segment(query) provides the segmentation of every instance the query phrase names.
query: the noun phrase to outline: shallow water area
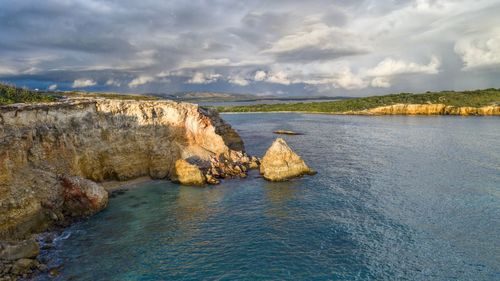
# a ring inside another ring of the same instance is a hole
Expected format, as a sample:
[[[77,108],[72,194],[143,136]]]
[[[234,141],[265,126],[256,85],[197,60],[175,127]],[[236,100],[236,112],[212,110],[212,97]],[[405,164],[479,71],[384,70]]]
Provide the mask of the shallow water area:
[[[280,135],[319,174],[279,183],[271,183],[264,180],[254,170],[247,179],[224,180],[220,185],[203,188],[179,186],[165,181],[154,181],[140,184],[112,197],[108,208],[92,218],[75,224],[64,231],[44,257],[50,260],[49,267],[59,267],[60,275],[55,278],[40,274],[36,280],[361,280],[500,280],[500,119],[496,117],[450,117],[442,116],[420,117],[387,116],[373,117],[269,113],[265,114],[224,114],[223,118],[236,128],[244,140],[249,154],[262,155],[276,137],[274,130],[290,130],[304,133],[296,136]]]

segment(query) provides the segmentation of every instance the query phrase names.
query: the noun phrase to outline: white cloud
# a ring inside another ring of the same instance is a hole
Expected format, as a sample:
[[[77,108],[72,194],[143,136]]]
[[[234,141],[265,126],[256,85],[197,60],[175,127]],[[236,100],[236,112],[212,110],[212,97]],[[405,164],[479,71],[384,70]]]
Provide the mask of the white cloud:
[[[375,77],[371,82],[371,86],[377,88],[387,88],[391,87],[390,79],[386,77]]]
[[[230,83],[241,86],[247,86],[249,83],[249,81],[245,79],[240,76],[233,76],[235,77],[230,77],[228,81]]]
[[[336,88],[341,88],[349,90],[354,90],[366,88],[369,84],[361,76],[354,74],[348,65],[341,63],[337,68],[329,73],[314,74],[311,79],[301,80],[300,79],[294,80],[294,83],[304,83],[310,85],[330,85]]]
[[[264,51],[265,52],[274,53],[278,53],[291,51],[304,48],[310,46],[315,46],[319,44],[329,36],[331,29],[325,24],[319,23],[306,27],[305,29],[293,34],[285,36],[280,39],[272,44],[271,48]]]
[[[285,85],[289,85],[291,82],[287,77],[286,73],[282,71],[278,71],[278,72],[273,73],[269,73],[268,72],[266,81],[272,83],[280,84]]]
[[[266,79],[267,75],[268,74],[264,71],[260,70],[256,72],[254,78],[255,81],[264,81]]]
[[[260,70],[255,73],[254,77],[254,81],[263,81],[271,83],[286,85],[290,85],[292,81],[288,78],[287,74],[283,71],[279,71],[271,72],[272,71],[267,72],[262,70]]]
[[[117,80],[113,79],[108,79],[105,84],[109,86],[114,86],[119,87],[121,86],[121,82]]]
[[[190,61],[184,62],[180,64],[179,68],[196,68],[207,67],[222,66],[226,66],[230,64],[232,62],[227,58],[223,58],[219,59],[207,59],[199,61]]]
[[[142,75],[138,77],[137,77],[130,82],[128,83],[128,87],[132,88],[140,86],[146,84],[155,80],[154,77],[147,75]]]
[[[435,74],[439,72],[439,68],[441,64],[438,58],[432,55],[430,62],[426,65],[413,62],[409,62],[402,60],[398,60],[391,58],[387,58],[382,61],[375,67],[367,71],[366,74],[370,76],[390,76],[402,74]]]
[[[197,72],[192,76],[193,77],[186,82],[189,84],[207,84],[212,83],[217,81],[221,76],[220,74],[206,74],[202,72]]]
[[[53,84],[49,86],[48,89],[49,91],[53,91],[57,89],[58,85],[57,84]]]
[[[457,54],[461,56],[464,64],[464,70],[467,70],[475,68],[491,66],[500,64],[500,29],[499,32],[488,37],[484,38],[463,38],[456,42],[454,49]]]
[[[350,68],[344,68],[340,73],[339,71],[338,77],[333,80],[335,86],[350,90],[366,88],[369,84],[362,79],[362,78],[357,75],[353,74]]]
[[[98,83],[91,79],[86,79],[82,78],[84,79],[80,79],[74,80],[74,81],[72,85],[73,88],[80,88],[93,86],[97,84]]]
[[[383,60],[374,67],[357,71],[353,71],[348,61],[324,62],[310,63],[305,65],[295,66],[288,65],[287,69],[291,70],[293,75],[289,74],[292,78],[290,83],[303,83],[308,85],[323,86],[330,86],[350,90],[357,90],[366,88],[370,86],[378,88],[388,88],[392,86],[391,80],[398,75],[411,74],[435,74],[439,72],[440,61],[435,57],[431,57],[429,64],[421,64],[404,60],[398,60],[391,58],[387,58]],[[269,80],[269,74],[265,75],[259,72],[259,79]],[[281,74],[285,77],[287,75]]]
[[[262,54],[274,54],[279,61],[313,61],[318,60],[323,61],[336,59],[340,57],[364,54],[369,50],[365,45],[363,37],[354,34],[345,28],[339,28],[334,26],[330,26],[322,22],[316,17],[312,17],[305,21],[302,27],[298,30],[275,41],[270,47],[262,52]]]

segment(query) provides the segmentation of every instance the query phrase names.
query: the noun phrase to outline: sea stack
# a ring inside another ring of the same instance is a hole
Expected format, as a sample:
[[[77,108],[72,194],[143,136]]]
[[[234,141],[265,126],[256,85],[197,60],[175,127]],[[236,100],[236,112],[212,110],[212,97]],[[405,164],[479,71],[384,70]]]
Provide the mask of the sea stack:
[[[273,181],[282,181],[307,174],[311,175],[317,173],[306,165],[303,159],[294,152],[292,150],[282,138],[277,138],[268,150],[262,159],[260,167],[260,172],[266,180]]]
[[[175,162],[175,166],[174,173],[172,176],[172,180],[181,184],[186,185],[203,185],[206,183],[206,179],[199,167],[197,165],[189,163],[188,160],[180,159]]]

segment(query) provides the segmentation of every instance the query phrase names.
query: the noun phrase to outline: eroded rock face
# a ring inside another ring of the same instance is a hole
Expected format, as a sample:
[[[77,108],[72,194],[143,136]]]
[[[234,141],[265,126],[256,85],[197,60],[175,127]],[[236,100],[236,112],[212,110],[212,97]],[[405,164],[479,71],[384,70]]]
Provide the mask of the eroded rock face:
[[[303,159],[294,152],[292,150],[282,138],[277,138],[268,150],[262,159],[260,166],[260,172],[266,180],[273,181],[282,181],[307,174],[314,174],[315,172],[306,165]]]
[[[352,112],[350,113],[357,114],[380,115],[459,115],[463,116],[478,115],[500,115],[500,106],[495,105],[480,107],[463,107],[449,106],[442,104],[395,104],[393,105],[378,107],[364,111]]]
[[[96,190],[93,184],[82,179],[98,182],[108,180],[125,180],[145,176],[153,178],[171,178],[177,159],[196,159],[207,162],[213,157],[230,156],[233,152],[243,150],[243,142],[236,132],[220,118],[217,112],[203,109],[193,104],[170,101],[146,101],[91,99],[71,99],[67,101],[46,104],[0,106],[0,239],[24,238],[32,231],[41,231],[53,222],[63,219],[66,214],[86,215],[100,208],[95,206],[91,194]],[[65,177],[80,177],[77,189],[71,188],[73,180],[60,181]],[[84,195],[68,201],[71,195]],[[84,210],[84,206],[90,207],[88,212]]]

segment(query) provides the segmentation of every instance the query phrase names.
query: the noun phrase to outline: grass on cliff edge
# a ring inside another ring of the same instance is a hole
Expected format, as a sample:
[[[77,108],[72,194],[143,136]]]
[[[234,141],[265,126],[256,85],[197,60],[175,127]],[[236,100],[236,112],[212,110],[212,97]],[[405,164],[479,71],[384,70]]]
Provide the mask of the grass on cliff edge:
[[[430,92],[419,94],[404,93],[381,96],[374,96],[336,101],[324,102],[302,103],[274,104],[264,104],[245,106],[221,106],[217,107],[219,112],[262,112],[285,111],[310,112],[327,113],[340,113],[350,111],[357,111],[401,103],[408,104],[442,104],[460,107],[464,106],[475,107],[480,107],[495,104],[500,104],[500,89],[495,89],[490,89],[458,92],[452,91],[434,92]]]
[[[3,105],[17,103],[25,103],[46,102],[50,102],[58,100],[57,96],[51,94],[41,93],[22,88],[18,88],[10,85],[0,84],[0,105]]]
[[[161,97],[146,95],[129,94],[131,95],[111,93],[97,93],[75,92],[39,92],[0,83],[0,105],[5,105],[17,103],[26,103],[49,102],[53,102],[65,97],[79,97],[102,98],[112,99],[133,100],[157,100]]]

